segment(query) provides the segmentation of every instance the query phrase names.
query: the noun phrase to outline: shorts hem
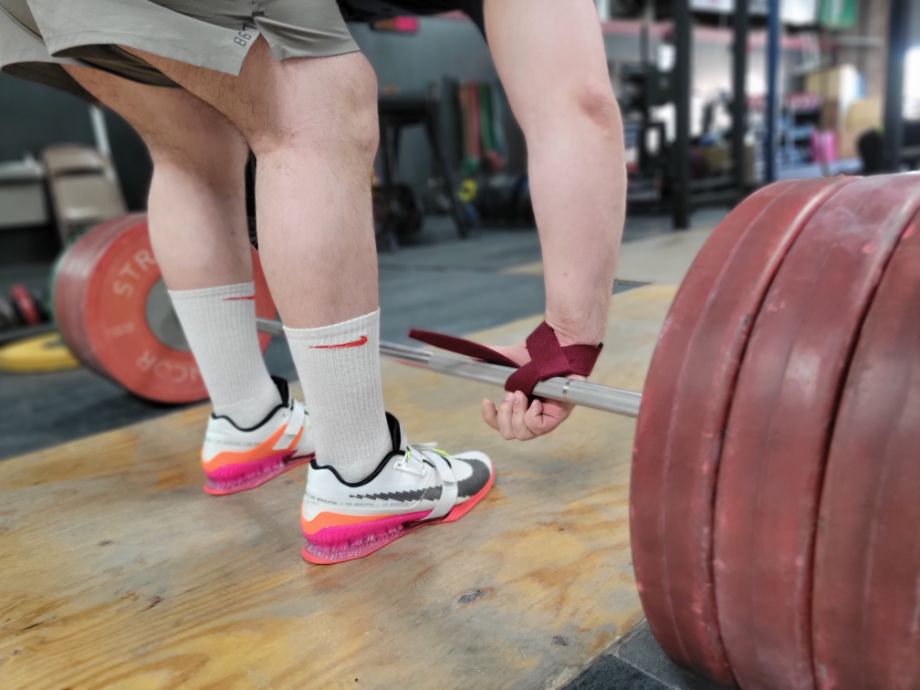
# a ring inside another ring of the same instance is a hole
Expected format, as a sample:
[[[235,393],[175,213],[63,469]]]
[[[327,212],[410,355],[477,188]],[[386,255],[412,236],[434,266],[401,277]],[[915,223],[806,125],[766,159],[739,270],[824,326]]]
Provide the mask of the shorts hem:
[[[229,53],[226,49],[215,47],[213,53],[203,56],[199,45],[197,51],[188,50],[178,43],[166,41],[132,33],[107,31],[100,30],[57,33],[46,38],[45,42],[51,55],[56,58],[71,57],[78,48],[95,45],[120,45],[151,53],[167,59],[175,60],[198,67],[238,76],[244,60],[260,32],[253,30],[257,34],[249,43],[241,53]]]
[[[318,58],[331,57],[348,54],[356,52],[361,52],[360,47],[352,40],[344,40],[321,50],[302,50],[288,46],[282,42],[273,42],[269,36],[264,36],[270,48],[272,55],[276,60],[281,61],[299,58]]]

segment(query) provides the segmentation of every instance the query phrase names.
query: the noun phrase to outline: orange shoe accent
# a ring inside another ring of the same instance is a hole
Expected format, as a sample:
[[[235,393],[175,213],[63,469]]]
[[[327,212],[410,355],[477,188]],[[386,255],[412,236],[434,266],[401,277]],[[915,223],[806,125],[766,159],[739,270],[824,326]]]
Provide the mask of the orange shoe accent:
[[[326,528],[347,526],[380,520],[395,516],[395,514],[378,514],[362,516],[340,514],[328,512],[319,513],[314,519],[307,521],[301,514],[301,526],[302,532],[306,535],[313,535]]]
[[[276,432],[253,449],[246,451],[226,451],[219,453],[207,460],[202,458],[202,462],[205,472],[211,472],[223,466],[230,464],[237,464],[252,461],[257,461],[269,455],[291,450],[296,447],[303,433],[303,427],[298,433],[288,447],[280,451],[275,449],[275,445],[285,431],[287,425],[281,425]]]

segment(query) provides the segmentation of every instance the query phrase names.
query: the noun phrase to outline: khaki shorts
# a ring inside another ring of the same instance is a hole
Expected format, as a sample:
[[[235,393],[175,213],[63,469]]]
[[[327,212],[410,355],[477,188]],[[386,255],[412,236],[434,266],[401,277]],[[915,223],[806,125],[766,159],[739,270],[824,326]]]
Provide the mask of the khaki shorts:
[[[204,68],[237,75],[247,52],[259,36],[264,37],[276,59],[331,56],[358,51],[335,0],[88,0],[0,0],[0,70],[54,86],[92,100],[62,68],[63,64],[80,64],[102,69],[139,82],[157,86],[176,86],[168,78],[144,61],[122,50],[119,46],[134,48]]]

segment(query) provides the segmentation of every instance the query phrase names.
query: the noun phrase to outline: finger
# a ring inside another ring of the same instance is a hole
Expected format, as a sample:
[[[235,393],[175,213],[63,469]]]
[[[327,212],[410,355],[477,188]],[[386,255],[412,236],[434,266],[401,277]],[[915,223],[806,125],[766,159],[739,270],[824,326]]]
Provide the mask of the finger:
[[[550,402],[535,401],[525,416],[525,422],[532,433],[538,436],[544,435],[549,433],[559,426],[570,414],[572,409],[571,406]]]
[[[513,393],[507,393],[498,410],[498,419],[499,431],[503,438],[507,440],[513,440],[514,438],[511,420],[513,401]]]
[[[561,421],[552,415],[550,406],[538,401],[539,405],[533,405],[525,417],[525,421],[532,433],[538,436],[546,435],[555,429]]]
[[[528,409],[527,396],[522,392],[519,391],[514,394],[511,419],[512,431],[515,438],[523,441],[533,439],[534,435],[527,426],[524,419]]]
[[[539,400],[534,400],[526,412],[524,421],[528,428],[534,435],[539,436],[547,433],[545,429],[544,414],[544,404]]]
[[[497,418],[498,414],[497,408],[491,400],[487,399],[483,399],[481,406],[483,420],[488,426],[495,430],[499,429]]]

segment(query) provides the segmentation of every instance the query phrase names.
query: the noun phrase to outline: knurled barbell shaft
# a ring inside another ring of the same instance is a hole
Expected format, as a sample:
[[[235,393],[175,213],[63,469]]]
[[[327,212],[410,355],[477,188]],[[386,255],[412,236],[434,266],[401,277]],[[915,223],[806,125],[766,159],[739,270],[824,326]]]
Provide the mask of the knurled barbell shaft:
[[[481,362],[467,357],[439,353],[421,348],[383,341],[380,346],[381,355],[405,364],[452,376],[495,385],[503,387],[513,370],[509,367]],[[603,386],[589,382],[557,377],[538,383],[533,392],[538,397],[632,417],[638,416],[641,397],[640,392]],[[274,336],[283,336],[282,322],[258,318],[258,329]]]

